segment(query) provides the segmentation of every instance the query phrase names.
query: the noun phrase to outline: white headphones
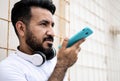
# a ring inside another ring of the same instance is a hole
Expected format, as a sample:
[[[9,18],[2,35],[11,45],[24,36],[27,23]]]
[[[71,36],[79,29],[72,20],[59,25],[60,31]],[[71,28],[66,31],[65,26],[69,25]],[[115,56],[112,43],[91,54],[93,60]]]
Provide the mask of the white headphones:
[[[47,60],[50,60],[56,56],[56,52],[54,48],[53,47],[53,51],[49,58],[49,59],[46,58],[46,55],[39,51],[37,51],[32,55],[25,54],[21,52],[22,53],[17,53],[17,55],[25,60],[29,61],[30,62],[36,66],[40,66],[41,65]]]

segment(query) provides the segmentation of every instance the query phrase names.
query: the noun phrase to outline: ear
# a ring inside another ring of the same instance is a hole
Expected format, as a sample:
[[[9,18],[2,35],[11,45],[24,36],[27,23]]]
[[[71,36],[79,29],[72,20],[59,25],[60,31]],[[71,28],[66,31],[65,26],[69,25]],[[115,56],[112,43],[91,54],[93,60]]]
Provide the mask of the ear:
[[[25,35],[26,27],[26,25],[21,21],[17,21],[16,25],[16,29],[18,33],[19,36],[22,37]]]

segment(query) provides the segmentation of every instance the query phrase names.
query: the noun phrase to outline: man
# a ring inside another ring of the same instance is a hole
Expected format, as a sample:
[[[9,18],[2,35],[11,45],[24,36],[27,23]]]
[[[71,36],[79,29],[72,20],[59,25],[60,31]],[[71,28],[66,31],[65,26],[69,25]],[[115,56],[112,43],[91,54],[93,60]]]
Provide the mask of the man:
[[[20,45],[18,47],[16,52],[12,54],[9,55],[5,60],[0,63],[0,81],[67,81],[67,79],[65,75],[67,71],[67,69],[73,65],[76,61],[77,59],[77,55],[80,50],[80,44],[83,43],[84,39],[81,40],[76,43],[72,46],[68,48],[66,48],[68,42],[68,38],[65,38],[60,49],[59,50],[57,54],[56,53],[54,47],[53,49],[53,45],[54,37],[55,35],[53,30],[54,24],[53,16],[56,8],[55,7],[51,0],[21,0],[15,4],[12,10],[11,17],[12,23],[14,27],[16,33],[18,37]]]

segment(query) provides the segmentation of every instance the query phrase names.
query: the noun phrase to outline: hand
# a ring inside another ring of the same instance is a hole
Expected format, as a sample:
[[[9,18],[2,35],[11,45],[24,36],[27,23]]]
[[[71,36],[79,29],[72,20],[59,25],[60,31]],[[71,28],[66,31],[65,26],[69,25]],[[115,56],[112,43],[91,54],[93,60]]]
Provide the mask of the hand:
[[[67,44],[69,39],[67,38],[65,38],[60,49],[59,50],[57,58],[58,58],[57,62],[57,66],[60,67],[62,67],[67,68],[71,66],[77,61],[78,57],[77,57],[80,50],[81,50],[80,45],[86,40],[84,39],[83,39],[79,41],[72,46],[68,48],[67,49]]]
[[[49,78],[48,81],[63,81],[63,80],[65,76],[65,74],[68,68],[71,66],[77,61],[77,57],[79,52],[81,48],[79,46],[83,43],[85,39],[83,39],[79,41],[72,46],[68,48],[67,47],[68,41],[67,37],[66,40],[65,38],[60,49],[59,50],[57,58],[57,63],[55,67],[53,72]]]

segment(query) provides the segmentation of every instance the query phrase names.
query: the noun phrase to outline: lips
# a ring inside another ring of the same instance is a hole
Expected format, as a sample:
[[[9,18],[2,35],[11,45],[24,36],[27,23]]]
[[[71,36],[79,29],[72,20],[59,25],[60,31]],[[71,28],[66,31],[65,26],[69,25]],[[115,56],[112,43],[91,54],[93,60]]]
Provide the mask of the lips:
[[[48,46],[48,47],[52,47],[54,39],[52,36],[47,36],[49,37],[45,37],[43,41],[44,42],[46,42]]]
[[[55,39],[51,36],[47,36],[49,37],[44,38],[43,42],[48,41],[49,42],[53,42],[54,40]]]
[[[43,42],[49,43],[47,44],[51,46],[53,44],[53,40],[49,39],[47,39]]]
[[[49,41],[53,42],[53,39],[47,38],[43,41]]]

